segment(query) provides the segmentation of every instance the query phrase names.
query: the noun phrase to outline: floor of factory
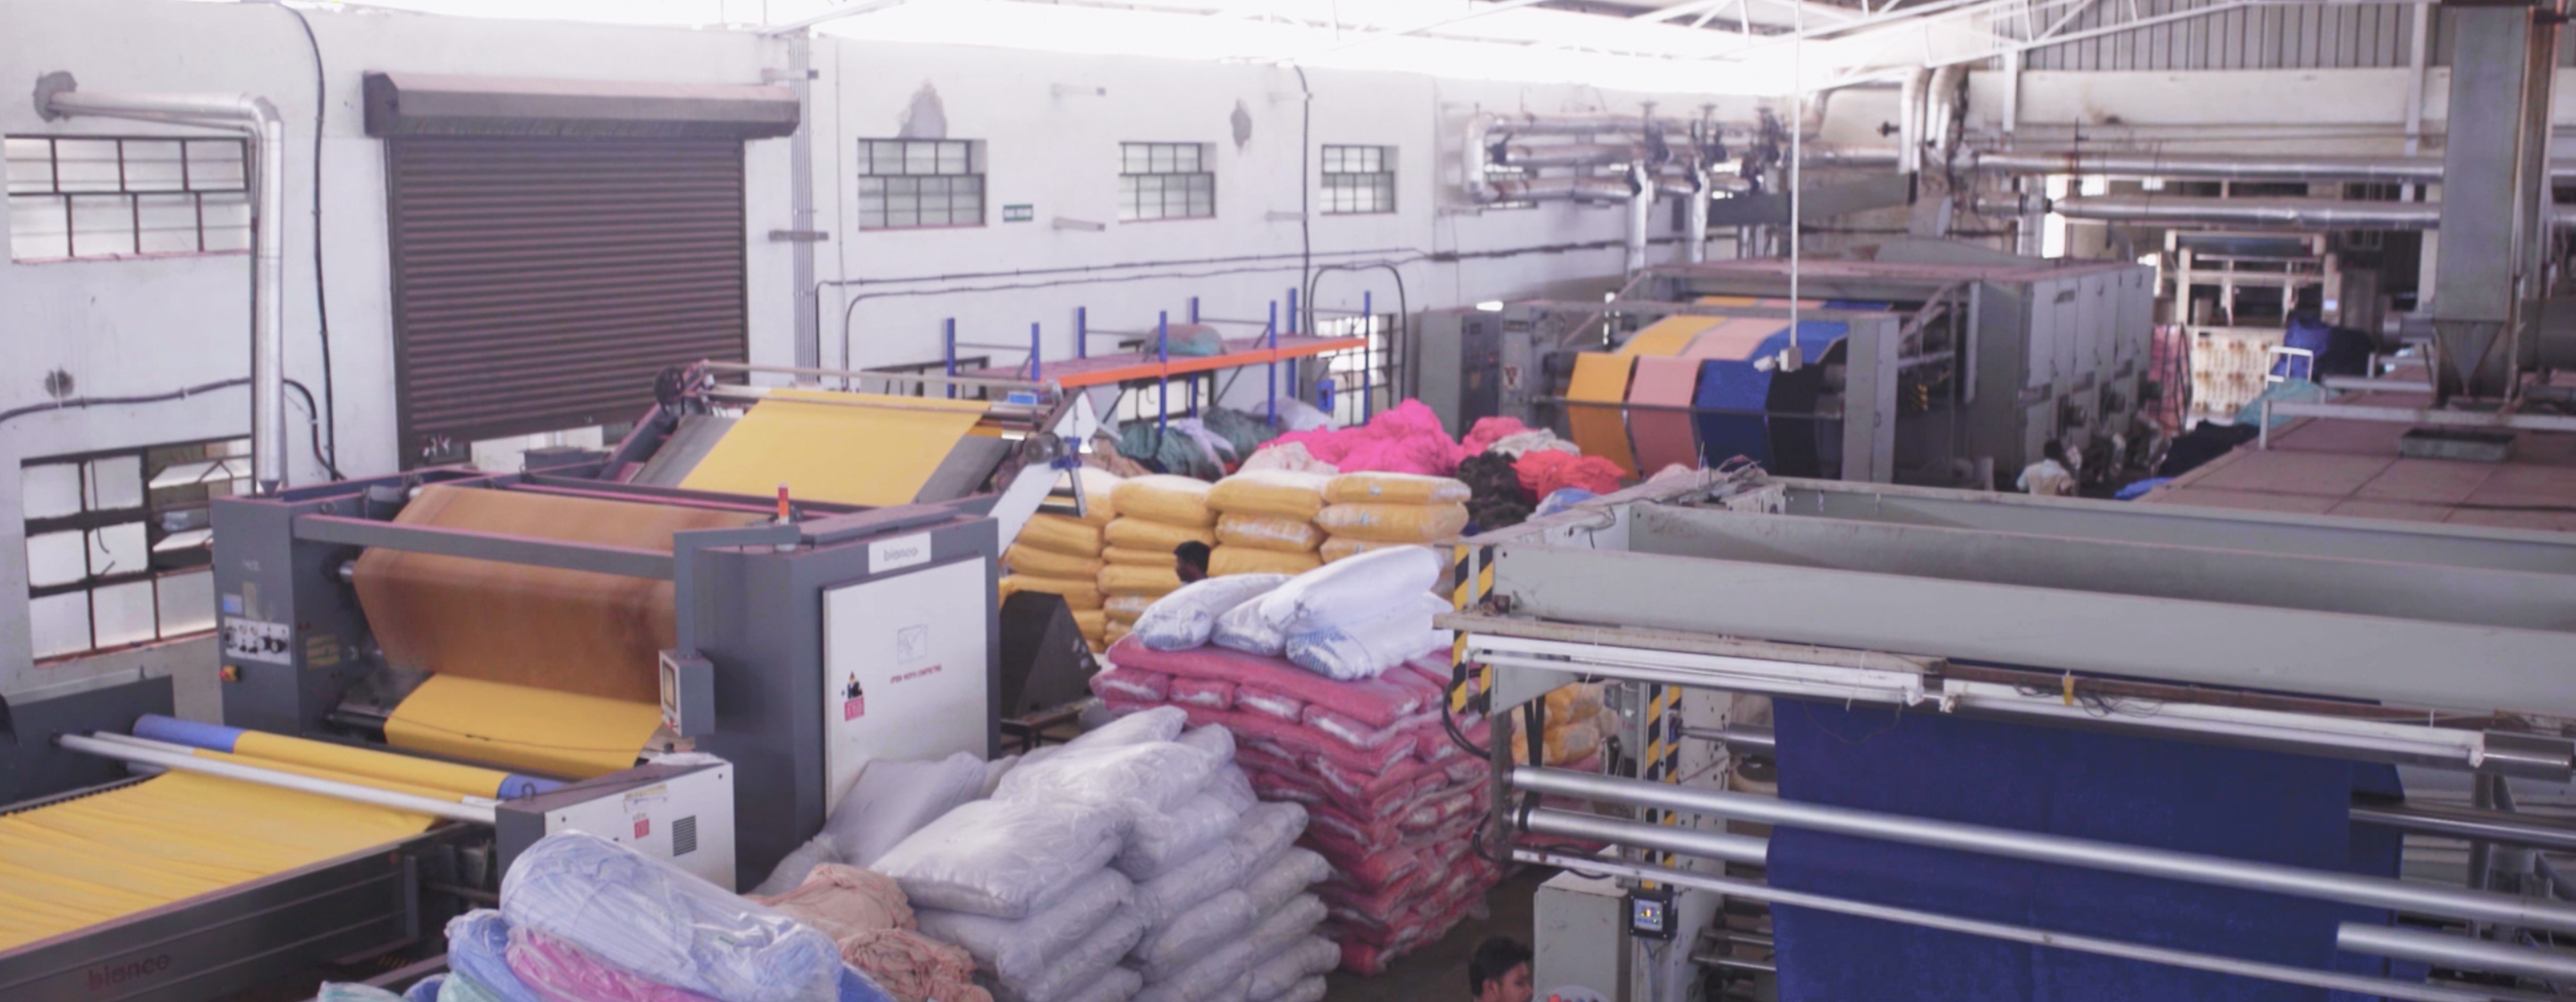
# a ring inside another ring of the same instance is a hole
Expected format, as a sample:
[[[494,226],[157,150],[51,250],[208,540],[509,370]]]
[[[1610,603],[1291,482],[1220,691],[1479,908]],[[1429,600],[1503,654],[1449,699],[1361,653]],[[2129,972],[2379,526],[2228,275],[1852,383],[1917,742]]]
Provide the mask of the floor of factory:
[[[1536,889],[1556,871],[1531,869],[1499,883],[1487,893],[1488,917],[1463,921],[1441,939],[1399,959],[1379,975],[1366,978],[1337,970],[1328,978],[1328,1002],[1421,1002],[1427,1000],[1467,998],[1466,971],[1469,958],[1479,942],[1492,935],[1508,935],[1530,945],[1534,934],[1534,904]]]

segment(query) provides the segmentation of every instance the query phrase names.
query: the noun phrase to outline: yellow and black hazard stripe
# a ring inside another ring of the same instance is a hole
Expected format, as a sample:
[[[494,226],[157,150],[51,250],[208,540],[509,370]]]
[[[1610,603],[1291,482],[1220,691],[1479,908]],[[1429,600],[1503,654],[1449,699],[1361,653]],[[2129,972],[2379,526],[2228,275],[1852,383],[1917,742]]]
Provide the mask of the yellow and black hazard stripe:
[[[1645,777],[1648,781],[1678,784],[1681,779],[1679,764],[1681,714],[1678,709],[1682,689],[1672,686],[1651,686],[1648,690],[1647,723],[1648,742],[1643,759]],[[1648,811],[1647,821],[1667,825],[1679,825],[1682,817],[1680,812]],[[1661,856],[1662,865],[1674,865],[1674,854],[1666,853]]]
[[[1461,544],[1453,547],[1453,609],[1463,612],[1473,610],[1493,588],[1493,559],[1495,547]],[[1461,677],[1468,665],[1465,655],[1469,637],[1461,631],[1453,640],[1453,677]],[[1451,712],[1466,712],[1468,699],[1467,688],[1461,687],[1451,692]],[[1490,668],[1479,666],[1477,692],[1490,692],[1492,683]]]

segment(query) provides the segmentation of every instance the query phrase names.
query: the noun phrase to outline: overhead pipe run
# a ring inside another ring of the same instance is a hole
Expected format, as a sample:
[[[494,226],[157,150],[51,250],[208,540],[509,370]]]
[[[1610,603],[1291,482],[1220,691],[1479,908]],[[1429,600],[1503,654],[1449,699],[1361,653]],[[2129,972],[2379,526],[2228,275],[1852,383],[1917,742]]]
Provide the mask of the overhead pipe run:
[[[1630,190],[1626,236],[1625,275],[1633,276],[1647,268],[1646,254],[1654,204],[1659,194],[1659,185],[1647,166],[1641,162],[1630,166],[1627,180]]]
[[[1901,83],[1898,107],[1897,138],[1897,168],[1900,173],[1911,174],[1921,171],[1924,138],[1925,98],[1933,76],[1931,67],[1916,68]]]
[[[2388,156],[2384,157],[2229,155],[2146,152],[2086,152],[2059,153],[1985,152],[1971,154],[1967,165],[1980,172],[2013,175],[2090,175],[2179,179],[2283,182],[2437,184],[2443,181],[2443,159],[2429,156]],[[2555,161],[2550,167],[2553,179],[2576,180],[2576,161]]]
[[[1694,264],[1703,263],[1706,258],[1708,234],[1709,206],[1712,184],[1712,174],[1706,167],[1699,167],[1694,173],[1695,186],[1686,195],[1686,224],[1685,261]]]
[[[2306,198],[2225,198],[2143,195],[2078,196],[2051,200],[2034,196],[1986,195],[1978,199],[1978,212],[1985,215],[2020,215],[2032,212],[2054,213],[2067,218],[2126,223],[2190,225],[2211,224],[2325,230],[2438,230],[2442,217],[2442,203],[2372,202]],[[2576,225],[2576,206],[2553,207],[2553,224],[2561,229]]]
[[[257,490],[266,494],[283,486],[286,480],[286,423],[284,374],[282,208],[284,204],[284,124],[274,105],[263,97],[247,94],[105,93],[77,91],[77,81],[66,71],[42,76],[34,93],[37,110],[48,121],[79,115],[235,130],[251,141],[251,156],[246,168],[250,180],[252,248],[251,434],[253,477]]]

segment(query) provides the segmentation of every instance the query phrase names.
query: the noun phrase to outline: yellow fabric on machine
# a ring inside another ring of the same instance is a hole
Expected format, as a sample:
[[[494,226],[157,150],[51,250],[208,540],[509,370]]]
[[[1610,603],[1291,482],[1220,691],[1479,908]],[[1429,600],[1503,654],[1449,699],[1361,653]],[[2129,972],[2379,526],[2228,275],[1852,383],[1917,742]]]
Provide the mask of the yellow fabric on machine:
[[[660,723],[659,706],[439,674],[427,680],[397,707],[384,724],[387,741],[397,747],[553,774],[590,778],[631,766]]]
[[[1665,318],[1638,331],[1616,353],[1625,356],[1670,356],[1679,354],[1699,334],[1720,322],[1723,318],[1704,316],[1676,315]]]
[[[509,774],[505,772],[345,746],[246,729],[232,747],[235,757],[263,760],[265,765],[290,764],[461,795],[494,798]]]
[[[0,951],[256,879],[344,856],[421,832],[432,822],[428,816],[218,777],[172,772],[124,788],[0,817]]]
[[[1624,409],[1634,357],[1587,351],[1578,355],[1566,395],[1576,405],[1569,407],[1567,418],[1572,438],[1585,454],[1607,458],[1632,475],[1636,466],[1628,438]]]
[[[989,408],[984,402],[779,388],[751,408],[680,483],[687,489],[771,497],[783,482],[793,497],[856,505],[887,506],[911,503],[949,454]]]

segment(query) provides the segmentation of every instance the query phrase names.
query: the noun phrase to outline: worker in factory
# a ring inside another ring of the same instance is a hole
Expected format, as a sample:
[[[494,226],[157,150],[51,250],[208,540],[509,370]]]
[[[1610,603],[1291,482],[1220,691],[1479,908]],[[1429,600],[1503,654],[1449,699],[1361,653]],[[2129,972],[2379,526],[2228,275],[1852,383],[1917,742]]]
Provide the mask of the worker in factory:
[[[2018,488],[2033,495],[2052,496],[2071,496],[2076,493],[2077,481],[2068,464],[2068,455],[2064,446],[2059,440],[2051,439],[2043,445],[2043,458],[2024,468],[2016,482]]]
[[[1468,978],[1473,1002],[1531,1002],[1534,992],[1531,967],[1532,953],[1529,947],[1510,937],[1497,935],[1483,940],[1471,955],[1468,967]]]
[[[1192,541],[1179,544],[1175,549],[1176,572],[1183,585],[1207,578],[1212,551],[1207,544]]]

